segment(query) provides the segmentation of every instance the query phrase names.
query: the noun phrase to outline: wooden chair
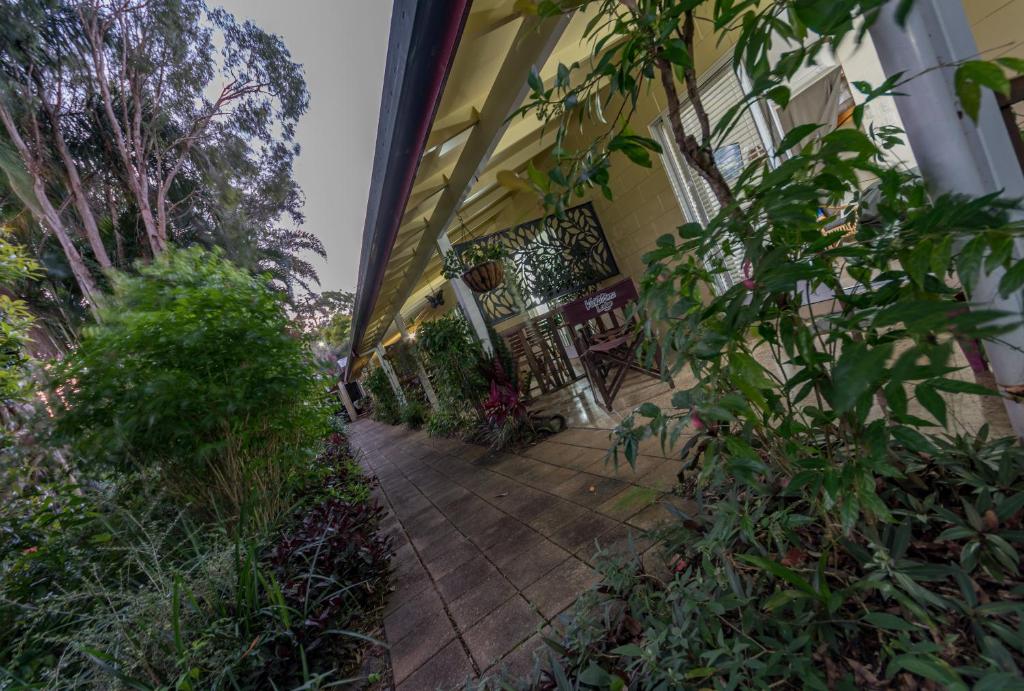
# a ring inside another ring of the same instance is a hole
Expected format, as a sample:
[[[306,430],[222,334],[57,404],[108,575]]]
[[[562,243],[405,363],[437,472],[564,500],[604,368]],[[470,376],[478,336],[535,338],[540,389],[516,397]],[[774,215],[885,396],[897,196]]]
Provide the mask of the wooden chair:
[[[520,382],[529,382],[528,386],[523,386],[523,393],[529,398],[551,392],[569,385],[579,377],[572,368],[571,362],[559,338],[554,319],[548,316],[543,316],[528,321],[502,335],[505,340],[515,362]],[[540,392],[534,393],[535,387]]]
[[[638,300],[638,293],[631,279],[627,278],[606,288],[562,306],[562,315],[569,330],[587,376],[600,397],[600,401],[609,412],[629,370],[635,370],[660,379],[661,359],[660,348],[655,351],[653,368],[647,367],[637,354],[644,340],[635,318],[628,317],[628,308]]]

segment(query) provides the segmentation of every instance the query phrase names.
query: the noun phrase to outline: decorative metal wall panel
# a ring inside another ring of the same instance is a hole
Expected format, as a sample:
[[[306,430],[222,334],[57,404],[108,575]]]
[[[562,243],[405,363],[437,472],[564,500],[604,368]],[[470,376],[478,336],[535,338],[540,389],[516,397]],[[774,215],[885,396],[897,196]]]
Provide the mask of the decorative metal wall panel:
[[[565,218],[560,219],[553,215],[538,219],[474,240],[454,245],[460,252],[473,245],[502,245],[507,253],[505,283],[492,291],[474,295],[489,324],[497,324],[532,308],[580,290],[618,274],[619,270],[592,203],[588,202],[565,210]]]

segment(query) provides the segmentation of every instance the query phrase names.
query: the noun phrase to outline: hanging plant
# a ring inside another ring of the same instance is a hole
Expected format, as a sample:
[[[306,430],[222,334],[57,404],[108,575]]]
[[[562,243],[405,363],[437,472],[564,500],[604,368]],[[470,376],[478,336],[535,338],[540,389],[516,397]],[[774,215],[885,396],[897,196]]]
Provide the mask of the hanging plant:
[[[504,270],[502,262],[508,255],[502,246],[477,243],[461,251],[454,248],[444,254],[443,275],[448,279],[459,277],[475,292],[483,293],[494,289],[504,282]]]

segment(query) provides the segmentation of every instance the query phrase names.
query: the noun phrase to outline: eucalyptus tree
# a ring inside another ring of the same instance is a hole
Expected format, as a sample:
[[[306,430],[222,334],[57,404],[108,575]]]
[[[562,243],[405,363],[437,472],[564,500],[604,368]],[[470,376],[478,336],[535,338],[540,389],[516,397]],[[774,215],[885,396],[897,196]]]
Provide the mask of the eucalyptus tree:
[[[128,267],[135,259],[149,259],[171,243],[225,244],[249,269],[270,271],[286,291],[316,282],[315,270],[299,255],[323,250],[316,239],[293,226],[301,224],[301,195],[292,177],[292,161],[299,151],[294,139],[296,123],[307,107],[308,95],[302,73],[279,38],[198,0],[28,0],[0,3],[0,144],[11,151],[2,160],[9,188],[47,234],[57,239],[81,297],[90,304],[103,281],[97,273],[113,266]]]

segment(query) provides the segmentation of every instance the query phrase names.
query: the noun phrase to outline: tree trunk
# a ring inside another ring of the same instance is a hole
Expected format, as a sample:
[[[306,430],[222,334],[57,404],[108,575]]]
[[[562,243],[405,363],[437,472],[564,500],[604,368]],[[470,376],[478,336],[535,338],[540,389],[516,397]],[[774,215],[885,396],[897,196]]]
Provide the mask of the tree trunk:
[[[79,15],[86,30],[95,76],[103,104],[103,110],[111,130],[118,154],[125,168],[125,177],[140,212],[152,253],[156,256],[166,248],[166,242],[161,236],[153,214],[149,198],[144,146],[141,141],[141,100],[135,103],[135,111],[129,120],[126,104],[123,109],[126,122],[122,123],[115,112],[104,56],[104,33],[97,15],[87,17],[81,9]],[[123,94],[121,98],[126,99],[128,94]]]
[[[54,131],[54,139],[59,153],[67,173],[72,196],[76,208],[84,226],[86,236],[94,255],[101,266],[105,269],[111,268],[112,264],[101,237],[95,217],[90,206],[74,161],[71,156],[60,128],[56,114],[51,114]]]
[[[56,209],[47,196],[44,180],[37,164],[15,124],[11,114],[4,104],[0,101],[0,118],[22,162],[32,179],[36,205],[29,204],[30,209],[39,222],[47,228],[57,237],[81,292],[91,309],[95,312],[95,298],[98,292],[94,281],[81,255],[73,243]]]

